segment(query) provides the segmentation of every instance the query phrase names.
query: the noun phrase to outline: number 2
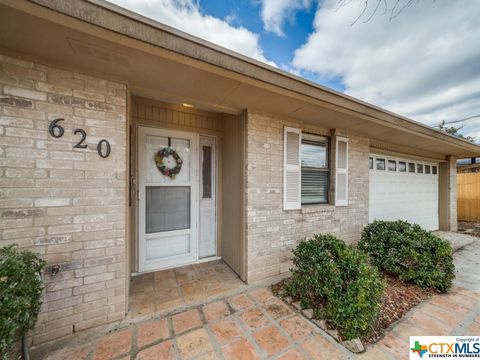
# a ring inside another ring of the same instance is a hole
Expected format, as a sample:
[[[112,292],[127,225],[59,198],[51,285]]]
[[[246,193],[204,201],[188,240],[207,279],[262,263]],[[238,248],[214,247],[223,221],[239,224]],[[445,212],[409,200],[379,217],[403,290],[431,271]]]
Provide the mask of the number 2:
[[[79,133],[81,134],[81,138],[79,142],[75,145],[72,147],[77,148],[83,148],[81,149],[87,148],[87,144],[84,143],[85,140],[87,135],[86,136],[86,132],[82,129],[76,129],[74,132],[75,136],[78,132]]]

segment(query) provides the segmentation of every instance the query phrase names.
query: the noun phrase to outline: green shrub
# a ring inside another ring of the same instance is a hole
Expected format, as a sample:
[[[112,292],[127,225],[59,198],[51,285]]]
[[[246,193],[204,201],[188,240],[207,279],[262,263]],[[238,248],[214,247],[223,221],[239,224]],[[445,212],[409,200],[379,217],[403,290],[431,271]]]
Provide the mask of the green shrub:
[[[43,289],[42,281],[39,275],[45,265],[44,261],[31,251],[19,251],[12,245],[0,249],[0,358],[7,359],[9,350],[16,336],[24,334],[35,325],[41,305],[41,293]]]
[[[451,287],[454,276],[454,269],[451,246],[448,242],[421,228],[420,226],[403,221],[375,221],[364,228],[359,248],[370,254],[375,264],[384,271],[397,276],[403,280],[411,282],[425,288],[435,288],[442,292],[446,292]]]
[[[311,307],[331,324],[340,331],[343,338],[350,339],[365,335],[368,331],[372,323],[377,317],[383,291],[384,283],[377,269],[370,264],[368,256],[354,247],[347,245],[332,235],[315,235],[313,239],[302,241],[293,252],[293,262],[295,267],[292,271],[292,277],[287,286],[287,292],[301,300],[303,304]]]

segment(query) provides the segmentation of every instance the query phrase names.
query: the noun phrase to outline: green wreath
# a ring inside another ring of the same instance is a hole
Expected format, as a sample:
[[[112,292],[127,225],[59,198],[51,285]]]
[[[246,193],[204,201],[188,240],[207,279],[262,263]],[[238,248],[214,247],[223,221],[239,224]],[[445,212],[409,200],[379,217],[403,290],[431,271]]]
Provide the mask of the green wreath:
[[[176,151],[169,147],[165,147],[158,151],[158,152],[155,156],[155,162],[157,167],[163,175],[172,178],[170,179],[175,179],[176,175],[180,173],[182,166],[183,162],[182,160]],[[173,157],[176,163],[175,167],[167,167],[165,163],[164,164],[164,159],[168,158],[169,156]]]

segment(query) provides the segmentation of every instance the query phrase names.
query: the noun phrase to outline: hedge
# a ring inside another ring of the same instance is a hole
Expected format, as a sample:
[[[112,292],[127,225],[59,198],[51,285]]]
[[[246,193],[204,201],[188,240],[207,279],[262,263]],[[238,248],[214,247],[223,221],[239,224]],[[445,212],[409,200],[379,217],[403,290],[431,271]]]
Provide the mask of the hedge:
[[[316,235],[311,239],[302,241],[293,251],[293,262],[292,277],[287,286],[287,292],[300,299],[305,306],[313,307],[316,313],[326,320],[338,330],[343,338],[348,340],[367,334],[373,322],[377,317],[385,284],[378,270],[370,264],[369,257],[354,247],[346,244],[332,235]]]
[[[5,360],[9,358],[9,352],[12,344],[15,338],[24,334],[33,327],[37,319],[41,304],[41,294],[43,289],[43,285],[40,275],[45,263],[38,255],[30,251],[19,251],[15,246],[11,245],[0,249],[0,359]]]
[[[359,246],[359,248],[370,254],[375,264],[383,271],[397,276],[403,280],[414,283],[424,288],[434,288],[445,293],[452,285],[454,277],[454,267],[452,253],[452,248],[449,242],[423,229],[418,225],[409,223],[405,221],[375,221],[364,228]]]

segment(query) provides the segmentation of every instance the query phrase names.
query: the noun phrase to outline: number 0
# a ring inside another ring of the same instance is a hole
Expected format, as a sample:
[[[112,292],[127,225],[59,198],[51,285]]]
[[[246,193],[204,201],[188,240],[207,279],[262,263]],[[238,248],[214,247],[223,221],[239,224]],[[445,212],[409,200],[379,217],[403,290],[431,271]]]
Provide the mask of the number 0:
[[[100,140],[97,146],[97,151],[100,157],[105,158],[106,158],[110,155],[111,149],[111,147],[109,143],[106,139],[101,139],[103,140]],[[103,144],[105,144],[105,150],[104,152]]]

